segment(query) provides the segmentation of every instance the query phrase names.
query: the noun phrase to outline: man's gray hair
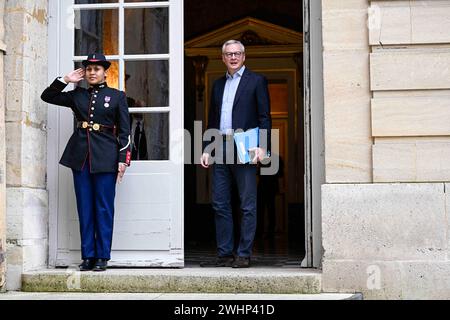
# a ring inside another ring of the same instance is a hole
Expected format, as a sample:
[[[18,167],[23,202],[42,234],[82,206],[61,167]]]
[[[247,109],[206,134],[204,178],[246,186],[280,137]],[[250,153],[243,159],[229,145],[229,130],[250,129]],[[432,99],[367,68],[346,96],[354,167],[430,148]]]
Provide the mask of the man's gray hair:
[[[229,45],[236,44],[240,45],[241,49],[242,52],[245,53],[245,48],[244,46],[240,41],[236,40],[230,40],[226,41],[223,45],[222,49],[222,53],[224,53],[227,46]]]

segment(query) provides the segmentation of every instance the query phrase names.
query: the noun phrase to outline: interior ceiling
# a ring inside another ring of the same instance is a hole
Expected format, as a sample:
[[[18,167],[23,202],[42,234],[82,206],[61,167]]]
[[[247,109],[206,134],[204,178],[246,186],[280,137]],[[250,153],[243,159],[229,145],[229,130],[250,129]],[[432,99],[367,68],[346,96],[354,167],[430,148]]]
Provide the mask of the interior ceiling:
[[[302,31],[302,0],[197,0],[184,0],[185,26],[185,40],[189,40],[203,34],[245,17],[249,16],[275,24],[300,32]]]

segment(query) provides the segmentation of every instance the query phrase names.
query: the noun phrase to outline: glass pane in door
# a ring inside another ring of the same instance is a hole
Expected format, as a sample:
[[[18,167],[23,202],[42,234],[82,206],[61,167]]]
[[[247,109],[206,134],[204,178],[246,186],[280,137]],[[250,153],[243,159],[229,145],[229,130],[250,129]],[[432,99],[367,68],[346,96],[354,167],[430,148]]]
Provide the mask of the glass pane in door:
[[[125,61],[125,84],[127,96],[133,99],[133,107],[164,107],[169,106],[169,62],[166,60],[154,60],[150,61]]]
[[[132,151],[131,160],[169,160],[169,113],[131,113],[131,147]]]
[[[118,0],[75,0],[75,4],[90,4],[107,3],[116,3],[120,1]]]
[[[102,53],[106,55],[118,55],[118,9],[103,9],[101,10],[75,10],[75,42],[74,46],[75,50],[75,55],[80,56],[96,52]]]
[[[169,12],[168,8],[141,8],[137,9],[125,9],[125,54],[164,54],[168,53],[169,33]]]

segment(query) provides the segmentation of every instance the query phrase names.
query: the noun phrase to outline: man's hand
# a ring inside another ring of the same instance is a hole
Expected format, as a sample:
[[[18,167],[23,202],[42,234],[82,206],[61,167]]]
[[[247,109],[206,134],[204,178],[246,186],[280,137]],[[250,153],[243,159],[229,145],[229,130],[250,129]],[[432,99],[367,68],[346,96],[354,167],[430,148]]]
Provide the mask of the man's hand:
[[[122,182],[123,175],[125,174],[126,168],[127,166],[123,163],[119,163],[118,169],[118,173],[117,180],[119,184]]]
[[[210,155],[207,153],[203,153],[200,160],[201,161],[201,165],[205,168],[208,168],[209,166],[209,159]]]
[[[77,83],[83,79],[85,75],[85,72],[83,68],[79,68],[71,72],[65,76],[64,77],[64,81],[67,83]]]
[[[256,147],[255,148],[251,148],[250,147],[249,152],[254,152],[255,155],[253,159],[252,158],[252,163],[255,163],[260,162],[266,158],[267,158],[266,150],[262,148]]]

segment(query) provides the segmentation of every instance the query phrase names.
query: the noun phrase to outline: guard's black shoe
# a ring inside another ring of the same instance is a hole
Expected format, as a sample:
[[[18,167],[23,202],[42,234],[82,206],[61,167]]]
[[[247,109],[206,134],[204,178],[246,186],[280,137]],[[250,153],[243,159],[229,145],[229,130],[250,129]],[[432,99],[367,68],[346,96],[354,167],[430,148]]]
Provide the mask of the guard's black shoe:
[[[97,260],[94,266],[93,271],[105,271],[107,268],[107,259],[97,259]]]
[[[93,269],[94,268],[95,260],[96,259],[84,259],[80,265],[79,266],[79,270],[82,271],[89,271]]]
[[[233,268],[246,268],[250,267],[250,258],[248,257],[237,257],[235,261],[233,262],[232,267]]]
[[[205,261],[200,263],[200,266],[203,267],[231,267],[233,263],[234,259],[234,257],[232,256],[226,256],[222,257],[218,256],[220,257],[216,257],[216,259],[211,261]]]

